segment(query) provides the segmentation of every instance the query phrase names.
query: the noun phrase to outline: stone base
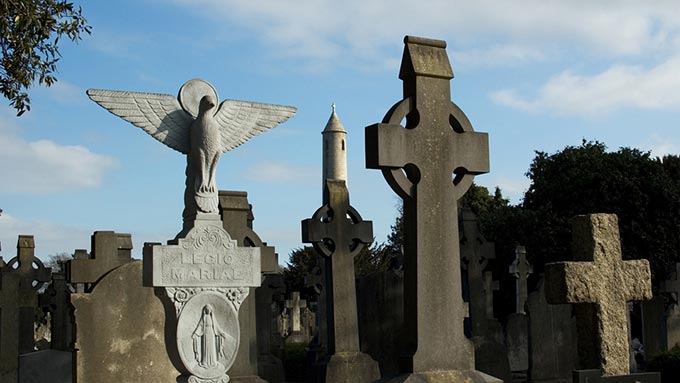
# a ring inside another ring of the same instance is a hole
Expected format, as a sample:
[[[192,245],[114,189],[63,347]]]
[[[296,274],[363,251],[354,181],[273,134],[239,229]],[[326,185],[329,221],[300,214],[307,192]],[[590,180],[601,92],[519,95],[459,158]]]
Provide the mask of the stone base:
[[[639,373],[627,375],[609,376],[601,376],[601,371],[596,369],[594,370],[574,370],[572,373],[573,383],[661,383],[661,377],[659,372]]]
[[[258,374],[269,383],[284,383],[284,372],[283,365],[281,360],[272,355],[259,355],[258,360]]]
[[[229,383],[268,383],[267,381],[258,376],[242,376],[238,377],[231,377]]]
[[[426,372],[405,374],[386,380],[381,380],[382,383],[503,383],[503,381],[499,379],[476,370],[452,370],[450,371],[432,371]]]
[[[355,353],[338,353],[331,356],[326,368],[326,383],[368,383],[380,379],[380,372],[378,363],[368,355],[360,352]]]
[[[306,344],[310,342],[310,338],[301,332],[292,332],[285,340],[286,345],[287,344],[293,343],[300,344]]]

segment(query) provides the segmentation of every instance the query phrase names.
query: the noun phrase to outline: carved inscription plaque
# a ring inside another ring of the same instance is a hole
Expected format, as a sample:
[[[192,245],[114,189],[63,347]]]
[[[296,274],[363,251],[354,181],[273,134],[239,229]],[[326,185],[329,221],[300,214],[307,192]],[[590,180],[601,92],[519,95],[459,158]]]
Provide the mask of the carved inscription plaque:
[[[260,286],[260,249],[255,247],[237,247],[237,244],[222,227],[215,225],[197,226],[189,232],[185,238],[179,239],[177,245],[154,246],[150,254],[153,267],[153,285],[167,287],[171,286],[204,287],[233,287]]]

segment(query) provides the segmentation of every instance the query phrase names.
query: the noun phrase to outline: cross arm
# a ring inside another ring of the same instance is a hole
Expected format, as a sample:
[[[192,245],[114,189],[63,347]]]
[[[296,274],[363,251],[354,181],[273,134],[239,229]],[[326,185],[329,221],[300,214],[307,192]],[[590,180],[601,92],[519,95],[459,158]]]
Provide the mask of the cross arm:
[[[619,288],[623,289],[626,300],[648,300],[652,299],[651,272],[649,262],[648,260],[643,259],[641,260],[633,260],[623,261],[622,272],[621,278],[625,281]]]
[[[599,285],[598,281],[603,277],[597,270],[597,266],[591,263],[585,262],[559,262],[545,264],[545,290],[547,302],[551,304],[582,303],[594,303],[598,301],[600,297],[600,293],[598,290]]]

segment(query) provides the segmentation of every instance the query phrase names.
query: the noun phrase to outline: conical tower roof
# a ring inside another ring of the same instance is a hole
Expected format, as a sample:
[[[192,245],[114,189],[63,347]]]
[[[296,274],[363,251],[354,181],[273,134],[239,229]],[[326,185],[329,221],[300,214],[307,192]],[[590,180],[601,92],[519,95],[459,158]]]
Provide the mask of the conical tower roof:
[[[333,132],[337,132],[346,133],[346,132],[336,113],[336,107],[334,103],[332,105],[332,113],[322,133]]]

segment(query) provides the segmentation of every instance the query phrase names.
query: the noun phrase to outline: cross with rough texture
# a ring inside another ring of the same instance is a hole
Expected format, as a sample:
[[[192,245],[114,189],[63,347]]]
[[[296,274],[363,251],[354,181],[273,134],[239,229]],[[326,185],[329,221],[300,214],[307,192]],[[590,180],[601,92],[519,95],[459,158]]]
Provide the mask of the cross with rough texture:
[[[326,191],[328,203],[317,210],[311,219],[305,219],[302,223],[302,239],[304,243],[312,243],[317,253],[327,258],[326,263],[326,303],[328,310],[328,354],[359,351],[358,325],[356,301],[354,258],[366,244],[371,243],[373,239],[372,222],[363,220],[357,211],[350,205],[348,192],[345,181],[337,180],[326,180]]]
[[[650,266],[648,260],[634,260],[622,261],[622,257],[617,216],[612,214],[577,215],[572,222],[572,249],[574,262],[549,263],[545,265],[546,279],[545,285],[547,302],[553,304],[573,303],[577,321],[577,334],[580,369],[597,368],[601,369],[604,376],[629,374],[629,343],[626,310],[626,302],[636,300],[648,300],[652,298]]]
[[[487,242],[479,231],[479,227],[477,219],[473,212],[468,208],[463,208],[461,213],[463,237],[461,239],[461,258],[463,262],[463,268],[467,270],[467,274],[470,298],[469,305],[472,323],[473,335],[478,336],[482,335],[485,331],[487,315],[486,314],[486,298],[484,294],[484,286],[483,273],[490,259],[495,259],[495,248],[494,243]]]
[[[509,273],[515,277],[516,281],[516,312],[525,314],[525,307],[528,297],[527,280],[529,275],[533,273],[533,266],[528,261],[526,257],[526,251],[524,246],[517,246],[515,250],[515,259],[509,267]]]
[[[488,134],[474,132],[467,117],[450,99],[450,80],[453,75],[446,51],[446,42],[407,36],[399,77],[403,80],[404,99],[393,106],[380,123],[366,128],[366,168],[380,169],[389,185],[404,201],[404,265],[405,357],[401,368],[403,372],[412,372],[472,370],[474,365],[473,349],[463,330],[464,308],[461,292],[457,207],[457,200],[465,194],[475,175],[489,172]],[[405,127],[399,124],[406,117]]]

